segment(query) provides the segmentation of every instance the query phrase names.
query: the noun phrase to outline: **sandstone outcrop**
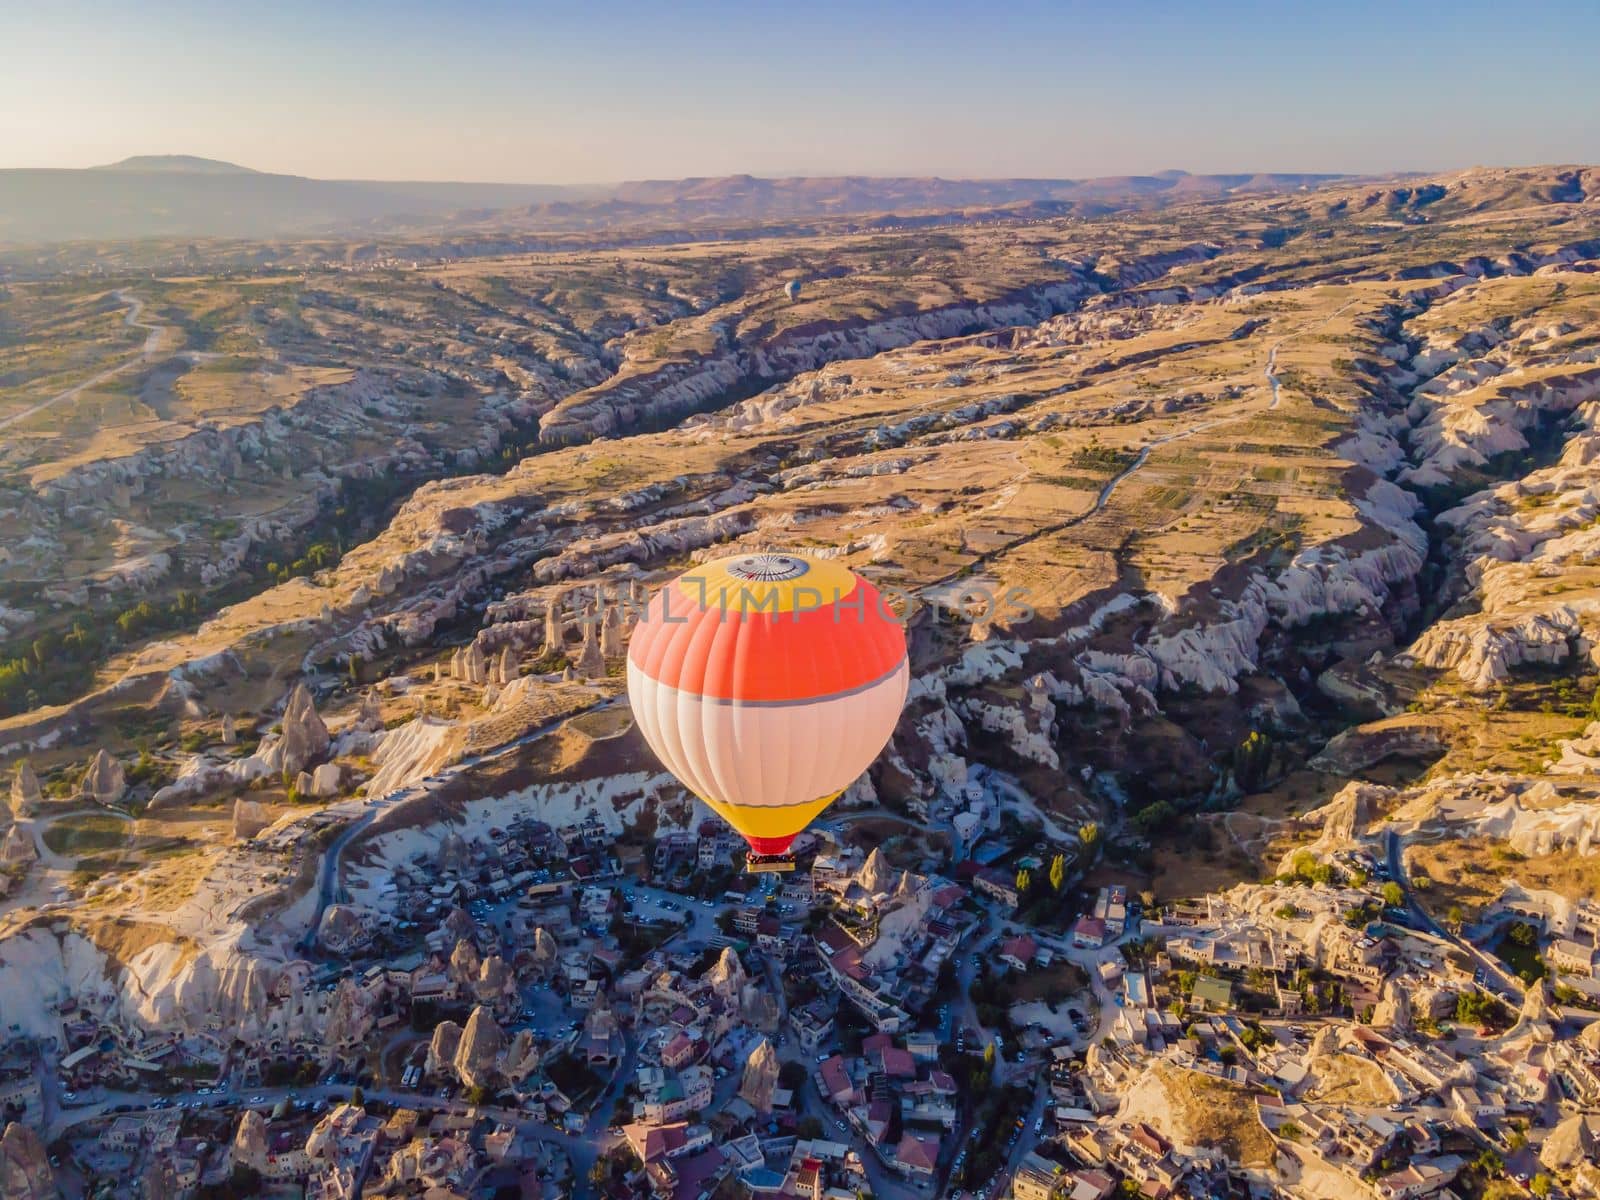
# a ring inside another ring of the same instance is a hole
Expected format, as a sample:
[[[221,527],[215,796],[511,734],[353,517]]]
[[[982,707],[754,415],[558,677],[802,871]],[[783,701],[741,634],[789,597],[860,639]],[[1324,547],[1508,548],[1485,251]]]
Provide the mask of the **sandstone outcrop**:
[[[715,993],[736,1003],[747,981],[747,975],[737,954],[731,946],[725,946],[718,958],[706,971],[703,980]]]
[[[1374,1008],[1371,1024],[1374,1029],[1401,1034],[1410,1032],[1412,1025],[1412,1011],[1408,985],[1393,979],[1385,980],[1380,998]]]
[[[542,972],[547,972],[555,969],[559,951],[556,942],[543,926],[535,928],[531,946],[531,955],[536,968]]]
[[[43,799],[39,782],[30,764],[25,759],[17,768],[10,785],[9,801],[12,819],[18,819],[34,816]]]
[[[474,1008],[462,1033],[454,1060],[455,1069],[462,1083],[468,1086],[489,1086],[494,1080],[499,1068],[499,1058],[505,1046],[504,1035],[489,1009],[481,1005]]]
[[[565,650],[565,625],[564,614],[567,598],[565,593],[558,593],[550,599],[545,610],[543,653],[547,655],[563,654]]]
[[[876,895],[891,891],[897,880],[896,872],[889,864],[879,848],[874,847],[868,855],[856,876],[856,881],[868,895]]]
[[[265,805],[259,801],[240,797],[235,799],[232,814],[232,833],[235,840],[246,841],[254,837],[271,823],[271,817]]]
[[[17,1122],[9,1122],[0,1138],[0,1197],[4,1200],[52,1200],[59,1195],[45,1144],[32,1128]]]
[[[29,821],[19,821],[12,824],[0,842],[0,864],[24,867],[36,861],[38,854],[33,834],[33,823]]]
[[[772,1111],[775,1091],[778,1083],[780,1066],[776,1053],[770,1041],[763,1036],[751,1051],[743,1069],[738,1095],[759,1113],[766,1114]]]
[[[317,712],[311,693],[303,684],[296,684],[286,700],[279,739],[274,748],[276,770],[294,776],[327,754],[330,743],[329,731]]]
[[[259,1172],[266,1168],[268,1151],[267,1124],[265,1117],[259,1110],[246,1108],[243,1112],[233,1139],[231,1148],[234,1161]]]
[[[436,1025],[430,1040],[425,1070],[430,1074],[443,1074],[454,1070],[454,1062],[460,1047],[463,1029],[454,1021],[446,1020]]]
[[[579,676],[590,680],[604,678],[606,673],[605,658],[601,649],[598,630],[599,617],[591,606],[585,610],[583,621],[583,635],[579,655],[574,666]]]
[[[121,800],[126,790],[125,774],[120,762],[102,748],[98,752],[80,782],[78,793],[80,799],[108,806],[113,805]]]
[[[376,923],[376,915],[363,907],[334,902],[325,909],[317,929],[318,942],[326,949],[337,954],[348,954],[363,948],[370,942]]]
[[[1586,1164],[1591,1166],[1600,1160],[1600,1132],[1595,1128],[1593,1116],[1581,1113],[1575,1113],[1563,1119],[1545,1140],[1539,1151],[1539,1159],[1542,1165],[1553,1171],[1564,1172]]]
[[[376,1018],[376,1003],[373,997],[350,978],[346,977],[339,982],[330,1005],[324,1035],[325,1045],[336,1050],[360,1044],[372,1031]]]

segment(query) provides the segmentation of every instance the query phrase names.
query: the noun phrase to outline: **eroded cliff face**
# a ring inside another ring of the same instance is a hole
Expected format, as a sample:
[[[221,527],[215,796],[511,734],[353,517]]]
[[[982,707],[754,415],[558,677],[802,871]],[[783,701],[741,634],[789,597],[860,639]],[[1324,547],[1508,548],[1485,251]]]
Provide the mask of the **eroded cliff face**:
[[[648,351],[645,323],[620,331],[604,366],[545,414],[551,445],[507,470],[419,486],[377,534],[313,577],[269,589],[189,634],[148,645],[100,704],[179,688],[190,721],[212,720],[247,681],[281,673],[320,676],[330,705],[292,699],[279,732],[247,754],[214,747],[182,761],[156,809],[183,811],[304,770],[307,796],[362,790],[349,812],[381,811],[340,874],[351,908],[380,906],[383,873],[422,851],[463,859],[471,836],[514,813],[644,838],[701,816],[649,757],[618,699],[629,602],[670,573],[725,554],[782,546],[842,558],[909,604],[914,682],[892,746],[844,804],[948,800],[960,821],[982,821],[972,793],[1071,839],[1083,820],[1114,821],[1155,801],[1216,808],[1306,762],[1349,777],[1390,756],[1439,758],[1453,742],[1427,722],[1345,731],[1359,703],[1402,710],[1410,697],[1386,672],[1453,675],[1471,692],[1590,660],[1593,419],[1596,413],[1590,285],[1582,247],[1511,253],[1480,229],[1485,252],[1464,262],[1320,263],[1307,279],[1222,239],[1050,265],[1051,281],[907,313],[719,331],[693,354]],[[181,938],[110,954],[82,932],[26,931],[15,959],[58,988],[97,987],[107,1010],[133,1023],[281,1032],[362,1029],[361,1005],[301,994],[297,946],[325,909],[302,897],[268,937],[220,909]],[[1593,825],[1566,800],[1495,809],[1484,830],[1532,847],[1591,847]],[[1330,815],[1329,847],[1351,843],[1394,796],[1362,795]],[[93,705],[0,737],[0,747],[64,737],[97,711]],[[1600,742],[1586,730],[1549,754],[1570,772],[1586,771]],[[242,804],[230,834],[247,843],[267,816]],[[704,296],[688,306],[701,333],[718,324]],[[1272,743],[1263,762],[1241,752],[1253,733]]]
[[[540,440],[548,445],[567,445],[634,432],[646,422],[659,427],[717,405],[740,389],[757,390],[837,360],[863,358],[914,343],[996,328],[1034,324],[1099,290],[1089,281],[1075,277],[989,302],[953,305],[861,323],[793,329],[773,339],[746,345],[730,338],[719,354],[690,364],[674,363],[626,374],[564,400],[540,420]],[[1164,268],[1152,265],[1153,276]]]

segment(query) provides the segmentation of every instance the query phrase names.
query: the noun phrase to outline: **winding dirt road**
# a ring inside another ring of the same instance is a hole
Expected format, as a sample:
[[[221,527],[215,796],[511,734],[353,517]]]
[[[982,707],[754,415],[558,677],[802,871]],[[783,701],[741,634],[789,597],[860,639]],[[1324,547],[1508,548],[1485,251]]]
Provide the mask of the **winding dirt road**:
[[[147,335],[141,347],[134,355],[55,395],[19,412],[0,419],[0,430],[23,421],[64,401],[69,400],[94,387],[134,367],[154,361],[160,352],[168,326],[147,322],[142,319],[145,302],[124,289],[119,289],[114,294],[118,301],[128,307],[124,320],[126,327],[146,329]]]

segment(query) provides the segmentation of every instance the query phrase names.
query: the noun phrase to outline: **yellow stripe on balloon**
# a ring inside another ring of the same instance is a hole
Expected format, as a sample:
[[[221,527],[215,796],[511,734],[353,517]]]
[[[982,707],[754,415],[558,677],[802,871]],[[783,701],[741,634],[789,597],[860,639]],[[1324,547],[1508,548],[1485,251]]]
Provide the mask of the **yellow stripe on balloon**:
[[[778,838],[791,837],[802,831],[843,792],[841,791],[807,803],[784,806],[755,806],[727,804],[704,796],[698,797],[710,808],[746,837]]]
[[[722,559],[688,571],[674,583],[689,604],[734,612],[773,612],[814,611],[849,597],[856,590],[857,578],[849,569],[832,560],[801,559],[796,556],[791,560],[804,565],[803,572],[791,578],[767,580],[742,576],[736,573],[739,564],[748,560],[739,558]]]

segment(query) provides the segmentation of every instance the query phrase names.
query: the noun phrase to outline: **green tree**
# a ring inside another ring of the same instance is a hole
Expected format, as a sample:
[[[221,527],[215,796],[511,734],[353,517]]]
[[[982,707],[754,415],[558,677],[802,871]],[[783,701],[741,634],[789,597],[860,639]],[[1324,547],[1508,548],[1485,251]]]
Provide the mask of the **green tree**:
[[[350,1103],[357,1107],[364,1107],[365,1098],[363,1089],[359,1086],[353,1088],[350,1098]]]
[[[986,1070],[992,1071],[996,1057],[995,1043],[991,1040],[986,1043],[983,1058]]]
[[[1454,933],[1459,934],[1465,922],[1465,914],[1460,906],[1453,904],[1448,909],[1445,916],[1446,925]]]
[[[1142,834],[1149,836],[1169,826],[1178,815],[1176,808],[1169,801],[1161,800],[1148,805],[1133,815],[1133,823]]]
[[[1404,903],[1404,891],[1396,881],[1389,881],[1384,883],[1381,892],[1382,899],[1387,906],[1393,908],[1398,907]]]
[[[1031,884],[1031,873],[1026,869],[1019,869],[1015,878],[1015,884],[1016,890],[1020,893],[1027,893]]]
[[[1090,821],[1081,825],[1078,834],[1086,860],[1092,860],[1098,850],[1101,839],[1101,830],[1096,822]]]
[[[1059,892],[1065,883],[1066,871],[1065,858],[1063,854],[1057,854],[1052,859],[1049,871],[1049,881],[1053,890]]]
[[[1233,756],[1234,773],[1235,779],[1241,788],[1248,791],[1257,790],[1269,774],[1272,749],[1270,739],[1259,731],[1252,730],[1235,749]]]
[[[1550,1195],[1553,1189],[1553,1181],[1548,1174],[1542,1172],[1533,1176],[1528,1185],[1531,1193],[1542,1200]]]

